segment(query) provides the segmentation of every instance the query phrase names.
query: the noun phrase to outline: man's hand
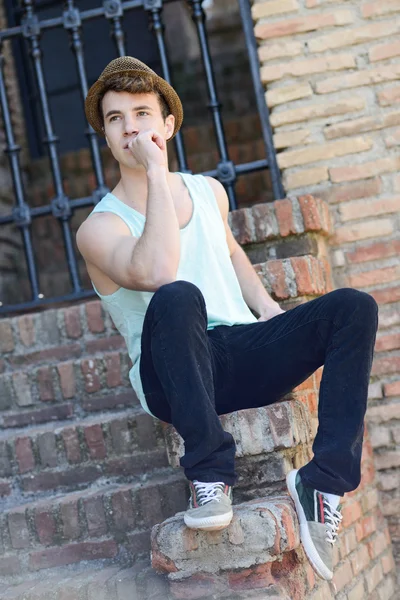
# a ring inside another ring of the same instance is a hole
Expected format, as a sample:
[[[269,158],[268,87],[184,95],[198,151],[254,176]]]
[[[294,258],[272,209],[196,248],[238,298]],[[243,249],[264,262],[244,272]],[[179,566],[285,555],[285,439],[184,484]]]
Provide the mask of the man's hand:
[[[166,146],[165,141],[159,133],[154,130],[148,130],[141,132],[129,142],[128,147],[136,161],[148,171],[151,167],[166,166],[165,147]]]
[[[280,307],[277,303],[274,305],[269,305],[262,309],[258,321],[266,321],[271,319],[276,316],[285,312],[284,310],[280,308]]]

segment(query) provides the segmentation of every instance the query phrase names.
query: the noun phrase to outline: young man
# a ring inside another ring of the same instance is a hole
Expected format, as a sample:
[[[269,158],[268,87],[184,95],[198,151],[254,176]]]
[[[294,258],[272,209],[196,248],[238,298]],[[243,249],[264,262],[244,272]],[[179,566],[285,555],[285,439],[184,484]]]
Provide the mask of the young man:
[[[359,485],[364,413],[377,323],[377,305],[370,295],[350,289],[337,290],[286,312],[267,294],[247,257],[234,238],[228,224],[228,200],[223,186],[213,178],[169,172],[166,144],[179,131],[183,116],[181,103],[173,88],[144,64],[129,56],[112,61],[89,91],[86,101],[86,115],[92,127],[105,138],[120,167],[121,179],[113,191],[105,196],[78,230],[77,241],[95,289],[125,339],[133,365],[130,378],[144,409],[155,417],[173,424],[185,442],[185,453],[180,462],[190,483],[190,505],[183,519],[188,527],[208,530],[226,528],[232,519],[232,487],[235,482],[235,444],[232,436],[223,430],[217,415],[273,403],[312,374],[319,366],[324,365],[319,402],[319,426],[313,447],[314,458],[299,470],[290,472],[286,480],[299,517],[303,545],[312,564],[321,577],[331,579],[333,546],[341,518],[339,498]]]

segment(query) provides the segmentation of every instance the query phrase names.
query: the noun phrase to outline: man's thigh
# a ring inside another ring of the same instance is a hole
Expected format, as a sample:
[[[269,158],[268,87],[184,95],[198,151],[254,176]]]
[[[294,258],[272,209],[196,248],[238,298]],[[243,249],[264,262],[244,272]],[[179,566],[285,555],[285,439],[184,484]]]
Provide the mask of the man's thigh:
[[[264,406],[275,402],[307,378],[324,363],[326,352],[332,333],[332,298],[327,295],[298,306],[267,321],[258,322],[253,324],[218,328],[225,340],[226,350],[230,360],[229,386],[225,387],[223,393],[216,395],[216,408],[218,413],[222,414],[242,409]]]

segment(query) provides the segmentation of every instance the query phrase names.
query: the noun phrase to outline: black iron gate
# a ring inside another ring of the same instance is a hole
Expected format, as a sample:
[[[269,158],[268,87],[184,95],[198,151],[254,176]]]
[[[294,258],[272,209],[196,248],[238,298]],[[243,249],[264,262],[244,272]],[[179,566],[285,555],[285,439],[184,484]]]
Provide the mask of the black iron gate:
[[[161,64],[162,76],[171,83],[171,77],[165,42],[162,15],[163,4],[178,0],[104,0],[98,8],[80,11],[75,0],[66,0],[61,16],[55,18],[39,19],[34,0],[22,0],[23,17],[20,25],[0,31],[0,95],[6,142],[6,152],[9,158],[16,203],[10,215],[0,216],[0,225],[13,224],[20,228],[25,253],[32,298],[29,302],[0,306],[0,313],[5,313],[28,310],[51,303],[66,302],[93,296],[93,291],[83,289],[80,281],[70,225],[70,219],[75,209],[91,206],[99,202],[108,190],[105,182],[98,138],[91,126],[86,129],[97,186],[90,196],[70,199],[65,192],[57,147],[58,141],[53,125],[44,75],[40,37],[42,32],[56,28],[63,28],[69,33],[70,43],[75,59],[81,95],[84,102],[89,87],[82,38],[82,24],[86,21],[99,18],[107,18],[118,56],[126,55],[125,36],[123,27],[124,17],[128,11],[140,8],[147,12],[151,29],[155,35]],[[44,141],[48,148],[55,193],[55,197],[45,206],[30,207],[26,201],[19,156],[21,148],[16,144],[11,118],[4,74],[3,44],[5,40],[22,38],[28,43],[37,86],[45,134]],[[256,40],[255,41],[249,0],[238,0],[258,111],[260,116],[266,158],[242,164],[234,164],[229,157],[209,46],[202,0],[188,0],[198,36],[208,93],[208,106],[211,112],[220,160],[214,169],[203,174],[218,178],[227,190],[231,209],[236,209],[235,183],[238,176],[266,169],[270,171],[274,199],[284,198],[284,194],[272,140],[268,109],[265,102],[263,86],[260,79]],[[40,293],[38,276],[32,242],[31,228],[32,220],[51,214],[61,225],[72,290],[68,295],[46,298]],[[174,141],[180,171],[189,172],[182,136],[179,132]]]

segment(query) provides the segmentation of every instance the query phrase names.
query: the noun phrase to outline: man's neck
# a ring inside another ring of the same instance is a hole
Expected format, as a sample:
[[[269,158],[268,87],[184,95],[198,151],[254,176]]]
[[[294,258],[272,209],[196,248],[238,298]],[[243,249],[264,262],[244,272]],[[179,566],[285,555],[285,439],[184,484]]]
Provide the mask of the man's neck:
[[[120,200],[144,214],[146,213],[147,197],[148,184],[146,170],[141,167],[133,169],[129,169],[125,167],[120,167],[121,178],[112,193]],[[174,177],[174,174],[170,172],[167,165],[166,171],[167,173],[167,181],[171,184]]]

